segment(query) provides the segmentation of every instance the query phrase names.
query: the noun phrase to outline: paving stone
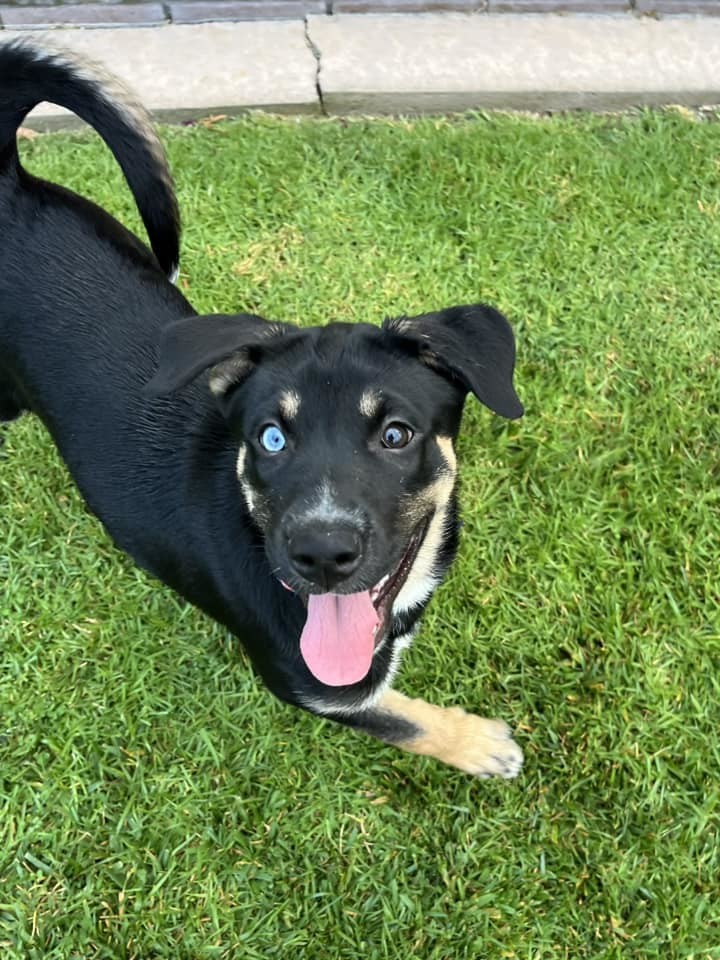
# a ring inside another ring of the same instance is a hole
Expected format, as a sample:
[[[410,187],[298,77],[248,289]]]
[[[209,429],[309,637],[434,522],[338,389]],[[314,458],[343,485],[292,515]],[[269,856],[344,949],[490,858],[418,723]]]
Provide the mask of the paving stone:
[[[540,111],[578,108],[602,110],[673,103],[695,106],[720,103],[720,16],[588,16],[516,13],[366,14],[309,15],[307,25],[301,20],[252,21],[97,30],[53,29],[53,41],[108,64],[157,115],[173,120],[219,113],[235,114],[252,107],[288,112],[319,113],[316,79],[322,90],[324,106],[332,114],[445,112],[477,108],[523,109]],[[42,105],[30,122],[44,129],[68,121],[55,106]],[[0,39],[23,35],[20,31],[4,30]]]
[[[59,6],[70,2],[71,5],[77,3],[85,4],[88,3],[98,3],[104,5],[110,5],[122,3],[133,3],[142,2],[142,0],[6,0],[6,6],[28,7],[33,6],[41,7],[54,6]]]
[[[228,21],[286,19],[302,19],[311,13],[324,15],[326,8],[325,0],[256,0],[252,3],[247,0],[235,0],[215,2],[211,0],[184,0],[168,4],[173,22],[181,24],[188,23]]]
[[[158,25],[165,22],[167,18],[162,4],[158,3],[109,4],[99,3],[82,3],[51,6],[0,6],[0,20],[6,28],[27,29],[40,29],[62,25],[89,27],[110,27]]]
[[[643,14],[666,15],[691,15],[720,16],[720,0],[636,0],[636,11]]]
[[[236,115],[252,107],[287,113],[318,113],[319,109],[316,86],[316,61],[307,44],[303,21],[249,21],[241,23],[221,23],[114,30],[57,29],[52,32],[52,42],[103,64],[123,81],[158,118],[182,120],[216,114]],[[38,130],[81,125],[72,115],[51,104],[42,104],[29,116],[28,125]],[[24,35],[20,32],[6,30],[0,36],[0,41]]]
[[[371,13],[417,13],[440,12],[483,12],[487,10],[488,0],[332,0],[332,14]]]
[[[489,13],[569,13],[600,14],[629,12],[631,8],[630,0],[489,0]]]
[[[481,15],[450,14],[417,16],[338,16],[309,18],[309,35],[321,58],[319,77],[325,108],[331,113],[392,113],[494,108],[535,110],[564,109],[620,109],[636,105],[720,103],[720,20],[713,18],[684,18],[543,16],[533,17],[525,14]]]
[[[122,3],[133,3],[142,2],[142,0],[6,0],[5,5],[19,7],[30,7],[34,6],[38,7],[59,6],[70,2],[71,5],[77,3],[84,4],[91,3],[98,3],[104,5],[110,5]]]

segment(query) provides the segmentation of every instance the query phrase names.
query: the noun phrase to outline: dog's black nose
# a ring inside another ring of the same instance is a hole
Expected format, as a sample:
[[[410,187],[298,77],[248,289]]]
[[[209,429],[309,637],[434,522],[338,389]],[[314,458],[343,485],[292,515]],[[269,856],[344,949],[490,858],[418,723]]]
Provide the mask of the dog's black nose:
[[[351,527],[346,527],[315,525],[311,528],[306,528],[292,533],[288,543],[288,552],[290,561],[296,572],[305,579],[314,583],[328,591],[351,575],[359,566],[362,555],[362,541],[360,533]]]

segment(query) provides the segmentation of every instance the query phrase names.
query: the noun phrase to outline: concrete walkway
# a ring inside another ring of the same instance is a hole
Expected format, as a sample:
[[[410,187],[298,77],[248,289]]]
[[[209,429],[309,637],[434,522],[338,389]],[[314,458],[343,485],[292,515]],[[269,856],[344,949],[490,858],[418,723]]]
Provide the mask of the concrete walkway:
[[[461,13],[308,15],[304,19],[205,23],[92,29],[64,28],[46,32],[1,30],[0,42],[20,34],[79,51],[101,62],[127,82],[160,119],[181,119],[219,113],[236,114],[253,107],[288,113],[367,114],[431,112],[491,108],[543,111],[571,108],[606,110],[642,105],[681,104],[693,107],[720,103],[720,17],[680,16],[661,19],[623,14],[580,15]],[[34,124],[44,129],[69,122],[56,108],[45,104],[34,113]]]

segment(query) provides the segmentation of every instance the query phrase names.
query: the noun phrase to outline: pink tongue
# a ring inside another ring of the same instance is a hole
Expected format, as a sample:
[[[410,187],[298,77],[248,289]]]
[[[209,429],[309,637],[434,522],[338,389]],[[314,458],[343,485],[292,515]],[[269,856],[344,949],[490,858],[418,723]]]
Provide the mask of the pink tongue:
[[[339,686],[356,683],[366,677],[371,665],[375,643],[374,636],[379,623],[379,618],[371,600],[369,592],[343,595],[327,594],[309,596],[307,618],[300,640],[300,650],[307,666],[316,678],[326,685]]]

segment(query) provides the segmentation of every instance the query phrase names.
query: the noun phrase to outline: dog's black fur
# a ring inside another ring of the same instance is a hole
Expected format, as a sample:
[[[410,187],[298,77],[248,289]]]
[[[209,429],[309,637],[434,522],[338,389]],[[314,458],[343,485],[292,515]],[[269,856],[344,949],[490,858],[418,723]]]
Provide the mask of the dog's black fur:
[[[429,753],[479,775],[515,776],[522,757],[503,727],[463,713],[409,700],[387,689],[399,659],[432,592],[453,559],[457,538],[454,441],[468,390],[499,414],[514,418],[523,412],[512,386],[514,343],[507,321],[489,306],[462,307],[376,326],[339,324],[303,329],[249,315],[200,317],[168,279],[178,263],[179,223],[172,184],[162,150],[144,114],[84,66],[22,42],[0,45],[0,420],[31,410],[43,420],[87,503],[119,546],[143,567],[239,636],[267,686],[280,698],[418,752]],[[127,178],[148,232],[153,253],[105,212],[72,192],[29,175],[17,159],[16,130],[28,111],[42,99],[68,107],[95,127],[113,151]],[[372,592],[380,621],[367,674],[348,683],[322,680],[308,666],[299,641],[315,602],[323,624],[334,609],[341,624]]]

